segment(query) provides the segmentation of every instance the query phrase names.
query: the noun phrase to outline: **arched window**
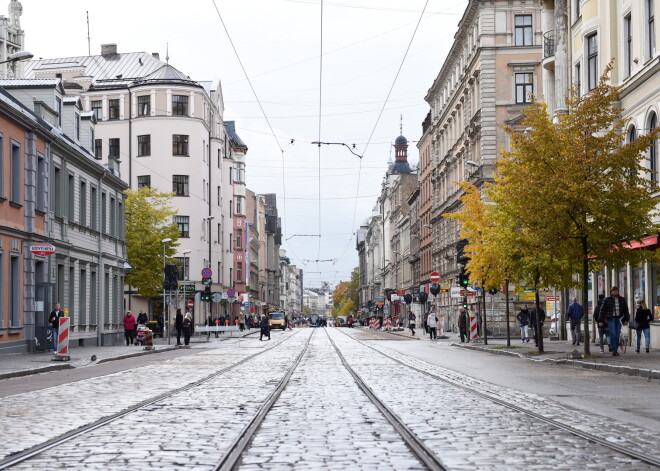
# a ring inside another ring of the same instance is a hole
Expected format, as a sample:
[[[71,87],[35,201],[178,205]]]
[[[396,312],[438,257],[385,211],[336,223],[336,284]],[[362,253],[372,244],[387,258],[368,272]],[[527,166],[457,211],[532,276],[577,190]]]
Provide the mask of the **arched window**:
[[[650,177],[651,181],[658,182],[658,142],[656,138],[653,142],[649,148],[647,157],[649,162],[649,168],[652,172]],[[657,126],[657,114],[653,112],[648,122],[649,123],[648,127],[649,131],[655,129]]]

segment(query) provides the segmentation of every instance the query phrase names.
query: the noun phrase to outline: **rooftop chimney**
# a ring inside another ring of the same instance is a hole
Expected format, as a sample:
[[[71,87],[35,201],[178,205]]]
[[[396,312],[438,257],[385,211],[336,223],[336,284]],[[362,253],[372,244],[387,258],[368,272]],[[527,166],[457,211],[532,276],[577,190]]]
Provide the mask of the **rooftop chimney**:
[[[152,56],[155,58],[159,60],[160,58],[159,54],[158,52],[154,52],[153,51]]]
[[[110,44],[102,44],[101,47],[101,56],[117,54],[117,44],[113,43],[108,43]]]

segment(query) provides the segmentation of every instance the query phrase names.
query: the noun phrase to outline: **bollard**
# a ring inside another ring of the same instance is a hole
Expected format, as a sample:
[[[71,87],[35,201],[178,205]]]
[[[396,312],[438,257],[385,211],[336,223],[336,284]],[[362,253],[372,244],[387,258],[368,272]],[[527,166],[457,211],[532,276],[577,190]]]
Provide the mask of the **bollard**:
[[[70,357],[68,354],[69,332],[70,326],[70,317],[59,317],[58,341],[58,345],[56,354],[52,358],[53,361],[69,361]]]
[[[144,350],[155,350],[155,348],[153,344],[153,332],[151,329],[147,328],[146,330],[145,328],[145,345]]]
[[[478,334],[477,324],[477,320],[476,316],[470,316],[470,338],[473,342],[479,339]]]

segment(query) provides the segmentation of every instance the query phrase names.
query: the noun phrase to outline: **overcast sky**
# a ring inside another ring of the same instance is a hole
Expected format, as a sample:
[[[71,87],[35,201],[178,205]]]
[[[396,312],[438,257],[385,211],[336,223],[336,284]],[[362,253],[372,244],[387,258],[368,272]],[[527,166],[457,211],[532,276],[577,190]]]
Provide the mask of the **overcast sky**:
[[[354,232],[371,215],[402,119],[403,133],[409,140],[409,161],[418,164],[416,142],[421,135],[421,124],[430,107],[423,98],[439,73],[468,0],[417,0],[214,0],[161,1],[157,0],[65,0],[23,0],[22,26],[26,35],[26,49],[41,58],[76,56],[88,54],[86,11],[90,18],[91,54],[100,54],[100,44],[117,43],[119,52],[158,52],[163,60],[169,43],[169,63],[196,80],[221,79],[226,107],[225,120],[235,120],[237,131],[249,148],[247,156],[247,187],[258,193],[276,193],[283,224],[283,247],[292,261],[305,271],[305,287],[318,287],[322,279],[333,285],[347,278],[358,263]],[[318,141],[352,144],[362,160],[342,146],[317,146],[310,143]],[[426,11],[415,34],[415,30],[426,4]]]

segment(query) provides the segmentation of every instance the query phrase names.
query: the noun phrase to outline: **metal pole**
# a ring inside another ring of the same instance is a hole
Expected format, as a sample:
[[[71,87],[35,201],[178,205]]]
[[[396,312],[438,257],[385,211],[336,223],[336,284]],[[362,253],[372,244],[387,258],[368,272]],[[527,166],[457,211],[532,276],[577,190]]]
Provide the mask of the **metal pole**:
[[[163,243],[163,281],[164,279],[163,288],[163,303],[162,310],[163,324],[164,322],[163,329],[163,334],[167,333],[167,324],[165,315],[166,313],[166,291],[165,287],[166,277],[165,269],[166,261],[166,243]],[[169,335],[168,338],[169,340]]]
[[[509,301],[508,292],[509,280],[505,278],[505,287],[504,292],[505,290],[506,304],[506,320],[507,342],[507,346],[510,347],[511,345],[510,329],[509,314]]]

